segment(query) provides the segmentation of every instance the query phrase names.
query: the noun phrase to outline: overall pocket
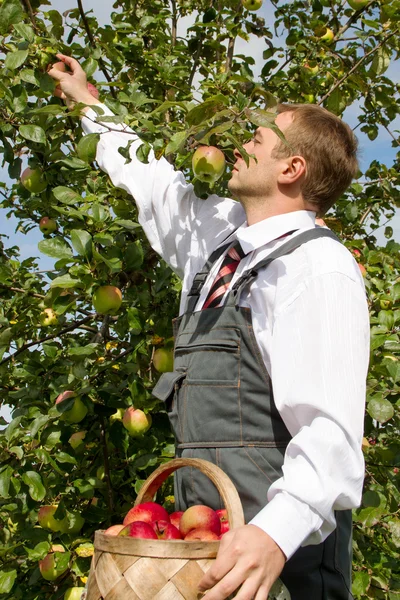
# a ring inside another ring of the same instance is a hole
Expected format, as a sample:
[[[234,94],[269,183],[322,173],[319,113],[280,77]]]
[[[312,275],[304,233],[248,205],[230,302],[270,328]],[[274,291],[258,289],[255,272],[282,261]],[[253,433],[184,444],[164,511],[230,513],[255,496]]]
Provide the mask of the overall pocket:
[[[173,433],[178,443],[181,441],[181,436],[179,414],[178,394],[183,381],[186,377],[186,371],[173,371],[162,374],[152,392],[154,396],[161,400],[165,403],[166,410],[170,421]]]

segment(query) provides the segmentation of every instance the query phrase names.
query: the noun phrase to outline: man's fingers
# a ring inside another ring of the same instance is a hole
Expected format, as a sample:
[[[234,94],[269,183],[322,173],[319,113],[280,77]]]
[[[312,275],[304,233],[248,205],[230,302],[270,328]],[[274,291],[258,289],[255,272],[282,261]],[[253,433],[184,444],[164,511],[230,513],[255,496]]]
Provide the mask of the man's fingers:
[[[79,62],[75,59],[66,55],[60,54],[55,55],[70,68],[73,74],[75,74],[79,71],[83,71],[83,70]]]
[[[61,81],[65,79],[66,75],[66,73],[62,71],[58,68],[56,68],[53,66],[47,70],[48,75],[54,79],[58,81]]]

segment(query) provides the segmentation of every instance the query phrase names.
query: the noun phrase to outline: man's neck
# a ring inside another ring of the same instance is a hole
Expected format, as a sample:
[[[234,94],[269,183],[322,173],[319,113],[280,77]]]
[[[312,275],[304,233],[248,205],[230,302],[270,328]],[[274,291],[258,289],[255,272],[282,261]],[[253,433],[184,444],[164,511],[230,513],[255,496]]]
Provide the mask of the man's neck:
[[[304,210],[314,210],[307,206],[306,207],[302,198],[295,202],[292,198],[286,199],[279,202],[251,203],[249,204],[242,202],[246,214],[247,224],[250,226],[271,217]]]

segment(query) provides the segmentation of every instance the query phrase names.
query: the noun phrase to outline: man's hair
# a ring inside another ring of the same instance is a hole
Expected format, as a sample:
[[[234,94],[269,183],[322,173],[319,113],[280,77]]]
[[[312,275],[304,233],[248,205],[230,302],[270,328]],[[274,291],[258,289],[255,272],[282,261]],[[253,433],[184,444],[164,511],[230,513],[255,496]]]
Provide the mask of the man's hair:
[[[277,113],[293,112],[293,122],[285,131],[286,145],[281,139],[277,143],[272,154],[273,158],[284,158],[296,155],[302,156],[306,162],[306,174],[301,186],[301,190],[304,200],[314,206],[318,216],[324,215],[350,185],[358,170],[357,149],[358,145],[356,137],[349,126],[336,116],[320,106],[305,104],[278,104]]]

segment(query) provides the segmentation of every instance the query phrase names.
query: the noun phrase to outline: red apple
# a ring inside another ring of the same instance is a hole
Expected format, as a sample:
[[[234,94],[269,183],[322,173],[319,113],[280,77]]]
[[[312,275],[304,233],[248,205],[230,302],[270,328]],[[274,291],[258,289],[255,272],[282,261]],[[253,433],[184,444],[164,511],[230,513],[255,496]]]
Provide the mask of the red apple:
[[[116,524],[111,526],[104,532],[104,533],[108,535],[115,536],[119,535],[119,534],[125,526],[122,524]]]
[[[124,526],[136,521],[140,521],[150,523],[161,520],[169,522],[170,521],[168,513],[164,507],[157,503],[153,502],[145,502],[133,507],[127,514],[123,522]]]
[[[45,558],[39,561],[39,569],[42,577],[48,581],[54,581],[64,573],[68,569],[68,565],[61,567],[57,565],[57,553],[64,553],[65,549],[60,545],[53,545],[50,553],[47,554]]]
[[[87,88],[91,95],[95,97],[97,100],[99,97],[99,92],[97,88],[93,84],[88,82],[87,84]]]
[[[212,184],[220,178],[224,172],[225,168],[225,157],[223,152],[214,146],[200,146],[195,152],[192,159],[192,166],[194,174],[198,180]]]
[[[181,517],[179,528],[182,535],[185,538],[190,531],[194,529],[206,529],[214,533],[218,536],[221,531],[220,521],[219,517],[215,511],[206,505],[195,505],[188,508]]]
[[[185,541],[195,540],[204,541],[212,541],[219,540],[220,536],[214,532],[208,529],[204,528],[197,528],[191,530],[184,538]]]
[[[43,174],[41,170],[37,168],[33,169],[28,167],[21,173],[21,182],[24,187],[31,193],[38,194],[45,190],[47,186],[47,183]]]
[[[49,217],[45,216],[40,219],[39,223],[39,227],[40,231],[45,235],[48,235],[52,233],[57,230],[57,224],[55,220]]]
[[[367,272],[365,266],[359,263],[358,262],[358,266],[361,273],[363,277],[366,277],[367,276]]]
[[[158,539],[156,534],[152,527],[149,523],[141,521],[136,521],[130,523],[122,529],[118,535],[124,537],[124,536],[128,537],[146,539]]]
[[[169,515],[171,524],[172,524],[179,529],[179,525],[181,516],[183,515],[184,511],[175,511]]]
[[[164,520],[158,520],[160,521],[155,521],[151,523],[151,527],[152,526],[156,534],[158,539],[182,539],[181,533],[177,527],[168,522]]]
[[[86,415],[88,411],[86,406],[78,396],[77,396],[70,410],[65,411],[61,413],[59,419],[71,423],[78,423],[83,420]],[[56,405],[61,403],[67,399],[75,396],[75,392],[71,391],[66,391],[58,395],[55,403]]]
[[[120,288],[113,286],[107,285],[98,287],[93,294],[92,301],[93,301],[93,305],[97,313],[106,315],[115,315],[118,311],[122,303],[122,294]]]
[[[229,522],[227,511],[226,509],[219,509],[215,511],[219,517],[220,521],[221,529],[221,534],[225,533],[225,532],[229,531],[230,527]]]
[[[60,531],[62,521],[54,518],[54,514],[59,507],[56,505],[44,505],[46,506],[41,506],[38,512],[38,521],[40,526],[44,528],[55,532]]]
[[[138,437],[146,433],[151,426],[152,422],[152,418],[150,414],[145,414],[142,410],[132,407],[128,407],[125,412],[122,421],[124,426],[132,437]]]

